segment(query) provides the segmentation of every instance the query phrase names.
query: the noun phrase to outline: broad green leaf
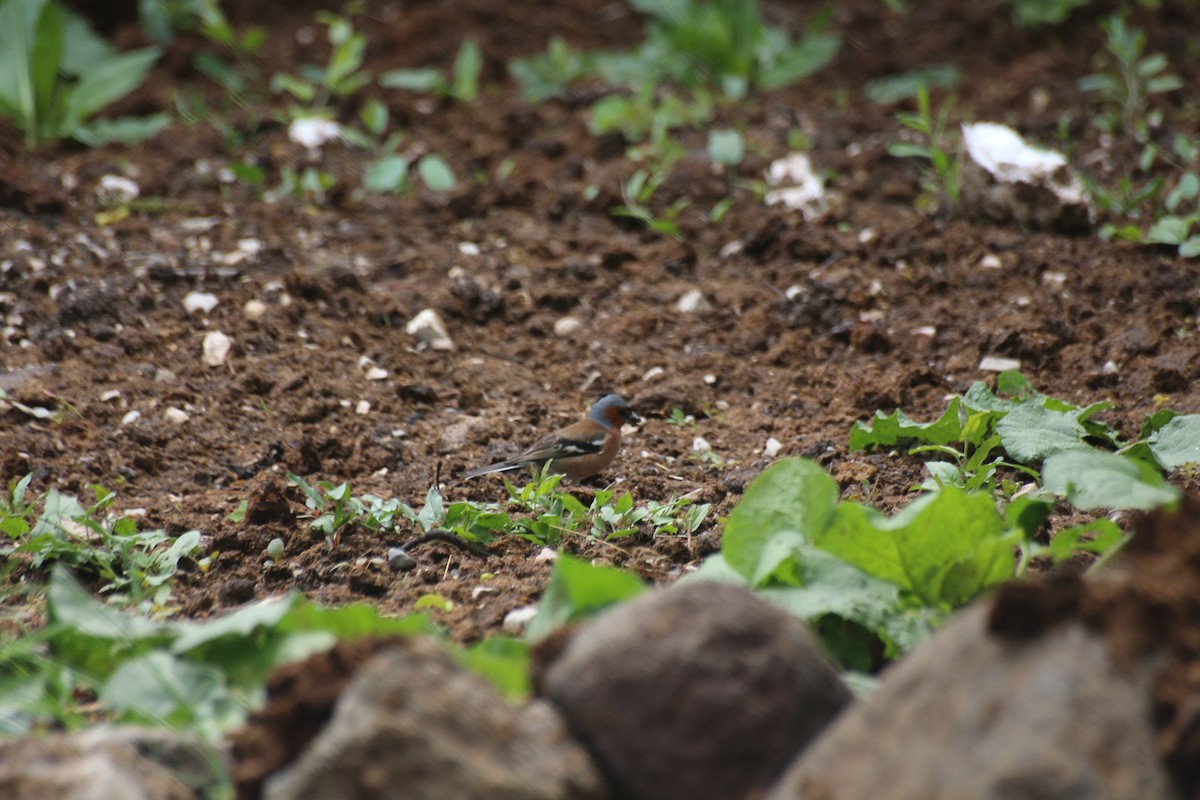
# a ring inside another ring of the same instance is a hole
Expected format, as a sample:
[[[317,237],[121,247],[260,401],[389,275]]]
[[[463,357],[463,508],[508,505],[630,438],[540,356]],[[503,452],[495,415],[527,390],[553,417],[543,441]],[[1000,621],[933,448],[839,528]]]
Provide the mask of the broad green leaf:
[[[1062,530],[1053,536],[1045,551],[1057,564],[1082,551],[1103,555],[1123,545],[1130,537],[1115,523],[1108,519],[1103,518]]]
[[[36,41],[36,28],[44,10],[45,0],[6,0],[0,3],[0,105],[14,115],[16,123],[27,130],[27,141],[36,136],[38,98],[36,92],[37,85],[33,73],[34,54],[29,46]]]
[[[121,611],[93,599],[71,576],[66,568],[57,565],[52,572],[47,594],[50,619],[70,628],[76,633],[99,639],[126,641],[162,636],[167,632],[166,628],[145,618]]]
[[[939,63],[919,67],[902,74],[889,76],[868,81],[864,88],[864,93],[873,103],[885,105],[916,97],[921,87],[928,89],[950,89],[955,87],[961,79],[961,71],[955,64]]]
[[[1082,440],[1089,434],[1079,419],[1079,412],[1064,412],[1044,408],[1041,400],[1029,400],[1016,407],[996,423],[996,431],[1000,436],[1003,447],[1010,457],[1021,463],[1028,464],[1036,463],[1052,453],[1071,450],[1088,450],[1092,449]]]
[[[177,624],[178,634],[172,646],[174,652],[183,654],[222,638],[231,637],[250,640],[259,629],[274,629],[295,606],[303,601],[299,594],[294,594],[257,601],[230,612],[202,622],[182,622]]]
[[[752,481],[726,521],[722,542],[722,552],[727,563],[754,587],[766,581],[787,557],[797,539],[810,541],[831,523],[838,500],[838,483],[817,464],[806,459],[790,458],[774,464]]]
[[[49,2],[44,5],[38,18],[32,53],[30,69],[36,106],[36,125],[49,136],[56,125],[59,102],[55,92],[64,49],[63,16],[57,3]]]
[[[1195,258],[1200,256],[1200,234],[1189,238],[1180,244],[1178,252],[1181,257],[1186,258]]]
[[[847,502],[839,506],[833,523],[813,541],[817,546],[880,579],[888,581],[918,596],[927,605],[948,609],[962,605],[993,584],[1011,578],[1015,573],[1014,548],[1020,538],[1019,532],[1007,530],[991,498],[984,494],[971,494],[949,487],[919,498],[890,519],[871,508]]]
[[[1164,468],[1169,470],[1189,464],[1200,464],[1200,415],[1185,415],[1173,417],[1152,434],[1149,440],[1149,448],[1154,457]]]
[[[71,134],[72,138],[89,147],[98,147],[108,144],[134,144],[156,135],[170,124],[172,120],[171,115],[164,112],[141,117],[122,117],[115,119],[100,119],[78,126]]]
[[[620,601],[633,597],[645,590],[645,586],[636,575],[613,567],[595,566],[561,553],[555,563],[551,578],[541,599],[537,615],[531,622],[526,634],[527,641],[536,642],[566,623],[592,615]]]
[[[110,675],[98,692],[99,698],[106,705],[145,720],[163,724],[191,722],[198,717],[210,716],[214,706],[229,699],[223,676],[217,668],[180,659],[165,651],[155,651],[123,663]]]
[[[129,93],[141,83],[162,53],[156,46],[119,54],[102,63],[94,65],[80,77],[79,81],[69,93],[63,123],[65,132],[69,133],[93,114]]]
[[[421,179],[430,190],[438,192],[447,192],[453,190],[456,184],[454,175],[448,164],[439,156],[435,154],[430,154],[421,158],[418,164],[418,171]]]
[[[955,397],[938,420],[928,423],[916,423],[898,409],[889,415],[877,410],[869,426],[857,421],[850,434],[850,450],[863,450],[871,446],[886,447],[892,446],[903,440],[909,440],[938,445],[944,445],[960,440],[966,416],[962,409],[962,399]]]
[[[1151,465],[1114,454],[1089,448],[1081,451],[1060,451],[1047,458],[1042,466],[1042,476],[1045,490],[1064,497],[1083,511],[1100,508],[1149,510],[1178,500],[1180,493],[1177,488],[1165,483]]]
[[[529,645],[523,641],[504,636],[494,635],[464,650],[451,650],[465,666],[486,678],[504,695],[514,701],[528,697],[531,691],[529,675]]]
[[[1189,223],[1186,218],[1175,216],[1164,216],[1154,223],[1146,233],[1143,241],[1148,244],[1158,244],[1179,245],[1187,239],[1189,231]]]

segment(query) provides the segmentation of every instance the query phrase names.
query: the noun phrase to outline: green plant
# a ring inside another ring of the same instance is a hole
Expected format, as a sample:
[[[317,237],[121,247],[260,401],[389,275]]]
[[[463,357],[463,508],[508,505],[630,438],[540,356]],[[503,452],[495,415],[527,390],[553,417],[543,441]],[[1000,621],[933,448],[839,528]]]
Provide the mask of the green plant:
[[[292,117],[320,115],[332,99],[352,97],[371,80],[371,72],[362,68],[366,45],[366,34],[355,31],[350,17],[357,9],[357,5],[351,4],[342,15],[320,10],[316,15],[317,22],[326,26],[327,38],[331,48],[329,58],[324,66],[309,64],[301,67],[299,74],[277,73],[271,80],[271,91],[289,94],[301,103],[304,108],[293,111]]]
[[[594,59],[587,54],[574,50],[559,36],[552,36],[544,53],[521,59],[515,59],[509,63],[509,72],[518,83],[523,98],[530,102],[540,102],[566,93],[572,84],[593,73],[595,69]]]
[[[1180,416],[1166,409],[1148,417],[1139,440],[1124,442],[1118,432],[1093,417],[1112,406],[1104,401],[1082,407],[1038,393],[1019,372],[1002,372],[997,380],[999,397],[978,381],[961,397],[954,397],[940,418],[928,423],[913,422],[898,409],[889,415],[879,410],[870,424],[856,423],[850,435],[850,448],[890,447],[905,441],[919,443],[912,453],[949,453],[957,460],[926,463],[932,478],[920,487],[955,486],[992,491],[998,488],[1008,497],[1018,489],[1014,481],[995,483],[996,472],[1005,467],[1039,483],[1046,492],[1060,496],[1082,509],[1109,508],[1149,509],[1176,502],[1180,492],[1163,480],[1161,473],[1200,458],[1200,415]],[[1001,450],[1005,454],[988,461],[990,455]]]
[[[682,238],[681,231],[675,221],[679,214],[690,202],[690,198],[682,197],[677,199],[663,211],[661,216],[654,213],[649,206],[650,200],[667,176],[667,172],[661,169],[653,172],[644,168],[636,170],[621,186],[622,205],[611,207],[608,212],[613,216],[632,218],[640,221],[653,231],[670,235],[678,239]]]
[[[180,560],[198,553],[200,533],[194,530],[174,537],[161,530],[138,531],[136,519],[109,514],[116,497],[115,493],[101,486],[91,486],[96,500],[86,508],[74,497],[52,489],[33,502],[26,498],[31,476],[27,476],[10,487],[7,499],[0,503],[0,531],[14,544],[0,549],[0,554],[7,556],[16,553],[29,554],[33,568],[58,563],[103,581],[100,591],[129,602],[148,600],[160,604],[169,596],[171,578],[176,574]],[[28,522],[39,502],[43,510],[32,526]]]
[[[26,146],[32,148],[68,137],[91,147],[113,142],[132,143],[156,134],[170,122],[167,114],[89,121],[95,114],[140,86],[161,52],[155,47],[119,53],[89,28],[81,17],[65,9],[53,0],[3,0],[0,4],[0,115],[9,118],[23,134]]]
[[[483,65],[482,53],[478,44],[472,39],[465,39],[459,47],[448,77],[436,68],[409,69],[395,70],[384,73],[379,77],[379,83],[383,88],[400,89],[417,92],[431,92],[469,104],[477,99],[479,91],[479,81]]]
[[[922,84],[917,90],[917,112],[899,111],[896,115],[897,121],[903,126],[916,133],[918,138],[916,142],[896,141],[889,144],[887,153],[896,157],[921,159],[929,161],[930,168],[923,170],[922,184],[923,194],[917,205],[928,207],[948,203],[952,206],[957,206],[960,195],[959,175],[962,156],[954,154],[948,131],[949,118],[954,102],[950,97],[940,105],[936,118],[933,116],[928,89]]]
[[[1092,0],[1008,0],[1008,4],[1012,7],[1014,21],[1022,28],[1035,28],[1050,25],[1057,25],[1065,22],[1075,9],[1089,3]]]
[[[1117,14],[1099,23],[1106,36],[1106,50],[1096,56],[1096,66],[1102,71],[1080,78],[1079,85],[1082,90],[1097,94],[1104,111],[1094,119],[1101,128],[1110,131],[1122,130],[1137,135],[1141,141],[1147,140],[1149,125],[1147,118],[1149,98],[1153,95],[1174,91],[1185,85],[1178,76],[1164,72],[1168,66],[1167,57],[1161,53],[1142,56],[1146,43],[1146,34],[1139,29],[1127,26],[1123,15]]]

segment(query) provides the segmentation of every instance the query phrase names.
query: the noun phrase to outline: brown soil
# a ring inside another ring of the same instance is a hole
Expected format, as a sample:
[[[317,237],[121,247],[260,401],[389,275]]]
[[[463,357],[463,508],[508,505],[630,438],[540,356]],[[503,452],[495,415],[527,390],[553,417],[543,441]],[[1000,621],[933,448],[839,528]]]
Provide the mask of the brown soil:
[[[1009,121],[1033,139],[1052,144],[1061,114],[1072,115],[1073,161],[1102,183],[1134,170],[1137,147],[1102,143],[1075,79],[1089,72],[1102,38],[1095,22],[1115,4],[1096,1],[1059,28],[1034,33],[1014,29],[1003,4],[913,3],[899,16],[876,0],[840,2],[834,22],[847,38],[837,62],[814,80],[724,109],[721,123],[743,128],[750,153],[741,172],[753,176],[786,151],[790,131],[807,135],[815,164],[831,174],[832,209],[815,224],[735,190],[736,204],[717,225],[707,211],[730,191],[706,161],[704,132],[680,133],[690,152],[654,200],[661,207],[686,194],[680,241],[607,214],[632,169],[619,142],[588,134],[586,106],[573,101],[525,104],[504,71],[509,58],[538,52],[555,33],[581,48],[630,46],[641,38],[641,21],[619,3],[454,0],[371,6],[357,24],[371,37],[367,66],[374,71],[449,63],[463,36],[475,36],[485,53],[485,93],[470,107],[396,92],[381,93],[412,146],[442,153],[461,178],[454,192],[362,197],[341,187],[319,208],[261,201],[250,185],[217,181],[218,169],[251,158],[277,183],[279,168],[311,163],[278,123],[267,123],[246,143],[225,139],[210,126],[176,127],[139,147],[84,150],[64,145],[28,155],[10,130],[0,130],[0,306],[4,319],[0,387],[24,405],[74,410],[55,423],[9,407],[0,418],[0,479],[34,473],[33,489],[86,494],[91,483],[118,489],[118,510],[144,509],[146,526],[203,532],[210,570],[185,569],[174,592],[183,613],[197,618],[296,587],[322,603],[369,600],[388,613],[405,613],[426,592],[452,599],[453,611],[436,613],[462,641],[496,630],[505,613],[538,597],[549,572],[535,545],[515,538],[495,544],[485,558],[435,542],[421,546],[416,571],[393,574],[383,558],[397,538],[352,529],[333,548],[301,518],[302,498],[281,476],[287,471],[419,505],[437,475],[447,498],[495,501],[505,496],[497,478],[457,481],[462,472],[577,417],[597,395],[616,390],[649,419],[604,478],[632,491],[639,503],[686,495],[715,508],[700,536],[629,539],[615,545],[571,537],[565,547],[665,584],[718,546],[721,518],[770,459],[761,453],[769,436],[827,466],[846,490],[889,510],[907,503],[921,463],[903,454],[847,452],[849,426],[880,408],[927,418],[978,379],[981,356],[1015,357],[1039,390],[1079,403],[1111,399],[1105,419],[1131,437],[1160,401],[1183,413],[1200,412],[1196,331],[1200,268],[1171,251],[915,212],[916,166],[885,154],[899,132],[892,108],[874,106],[860,92],[864,81],[934,62],[953,62],[965,73],[956,110],[964,119]],[[1133,18],[1189,87],[1154,102],[1167,112],[1161,136],[1200,134],[1192,108],[1200,76],[1191,35],[1200,25],[1195,3],[1169,2],[1153,14],[1138,6]],[[311,4],[237,3],[239,21],[270,22],[266,74],[325,56],[320,45],[298,45],[297,32],[313,26]],[[189,64],[197,39],[174,46],[156,77],[119,107],[123,113],[170,108],[176,88],[200,79]],[[166,208],[98,225],[94,188],[109,173],[127,174]],[[404,324],[425,307],[440,311],[458,348],[452,352],[420,350]],[[318,162],[355,187],[370,153],[333,145]],[[224,366],[204,366],[200,346],[208,330],[231,336],[234,349]],[[769,16],[792,25],[824,4],[767,4]],[[211,291],[220,301],[211,313],[186,314],[181,300],[191,290]],[[692,316],[675,310],[676,299],[698,287],[714,308]],[[693,437],[705,437],[728,464],[722,469],[691,457]],[[281,565],[264,569],[266,545],[277,536],[287,542]],[[553,323],[568,314],[583,322],[575,334],[556,336]],[[664,423],[674,407],[697,417],[692,428]],[[367,380],[364,358],[388,372],[383,380]],[[244,499],[252,503],[246,522],[227,518]],[[267,306],[256,320],[242,310],[253,299]],[[485,571],[496,593],[473,594]],[[187,412],[182,425],[164,419],[168,407]],[[133,42],[130,25],[117,23],[117,40]],[[466,420],[461,443],[445,433]],[[990,253],[1002,268],[980,268]]]

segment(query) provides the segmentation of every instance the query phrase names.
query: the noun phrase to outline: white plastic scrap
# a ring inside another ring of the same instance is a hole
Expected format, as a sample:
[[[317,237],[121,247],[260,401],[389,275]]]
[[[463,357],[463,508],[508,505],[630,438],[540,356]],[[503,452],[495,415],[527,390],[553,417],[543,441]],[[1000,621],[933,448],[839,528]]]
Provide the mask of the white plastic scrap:
[[[809,156],[801,152],[794,152],[771,163],[768,173],[768,182],[773,188],[764,196],[767,205],[783,204],[788,209],[800,211],[806,221],[815,219],[826,211],[828,204],[821,178],[813,170]]]

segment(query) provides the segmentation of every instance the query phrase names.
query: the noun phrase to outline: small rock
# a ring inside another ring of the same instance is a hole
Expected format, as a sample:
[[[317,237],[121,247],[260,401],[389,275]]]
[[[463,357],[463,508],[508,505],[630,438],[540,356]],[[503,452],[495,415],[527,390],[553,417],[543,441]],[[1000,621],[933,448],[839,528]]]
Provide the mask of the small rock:
[[[371,407],[370,402],[364,399],[360,399],[355,406],[355,413],[358,415],[365,415],[369,414]]]
[[[676,309],[682,313],[694,314],[703,313],[711,310],[712,306],[700,290],[693,289],[681,296],[676,303]]]
[[[231,349],[232,341],[227,335],[219,331],[208,331],[203,340],[203,354],[202,359],[203,363],[209,366],[218,366],[224,363]]]
[[[1043,284],[1054,289],[1061,289],[1064,285],[1068,275],[1062,272],[1048,271],[1043,274],[1041,279]]]
[[[387,370],[376,366],[370,366],[365,373],[365,379],[369,381],[378,381],[386,379],[389,374]]]
[[[986,356],[981,359],[978,369],[986,371],[999,372],[1015,370],[1019,370],[1021,366],[1020,360],[993,356]]]
[[[474,430],[485,422],[479,417],[463,415],[454,422],[444,427],[438,445],[438,453],[443,455],[450,454],[460,451],[466,444]]]
[[[181,409],[174,407],[169,407],[164,411],[163,418],[169,423],[176,425],[181,425],[187,423],[190,419],[189,415]]]
[[[100,178],[96,189],[97,201],[104,206],[119,206],[126,205],[139,196],[140,189],[137,183],[128,178],[113,174],[106,174]]]
[[[553,330],[556,336],[563,338],[570,336],[577,332],[583,327],[581,321],[575,317],[567,316],[559,319],[555,322]]]
[[[511,610],[505,616],[502,622],[502,630],[506,633],[512,635],[518,635],[522,633],[537,614],[539,608],[535,605],[528,605]]]
[[[654,366],[645,373],[642,377],[642,382],[649,382],[665,374],[665,369],[660,366]]]
[[[219,303],[219,300],[215,294],[204,292],[192,291],[187,293],[183,299],[183,303],[185,310],[189,315],[197,312],[208,313],[215,309]]]
[[[1117,375],[1119,371],[1116,363],[1110,359],[1104,363],[1101,369],[1102,374],[1109,375]]]
[[[417,339],[419,344],[432,350],[449,351],[456,349],[454,343],[450,338],[444,322],[436,310],[432,309],[424,309],[406,324],[406,332]]]
[[[480,585],[473,588],[471,594],[472,600],[476,600],[485,595],[494,595],[499,593],[499,589],[494,586]]]
[[[535,561],[540,562],[552,562],[558,559],[559,555],[558,551],[556,549],[548,547],[544,547],[535,558]]]
[[[769,437],[764,446],[763,453],[766,458],[773,458],[779,454],[783,448],[783,444],[773,437]]]
[[[788,209],[800,211],[804,219],[811,221],[822,215],[829,206],[821,179],[813,170],[809,156],[801,152],[794,152],[771,163],[768,173],[768,183],[773,187],[764,198],[767,205],[783,204]]]
[[[478,245],[472,242],[462,242],[458,244],[458,249],[461,254],[471,256],[476,256],[480,255],[481,251]]]
[[[267,307],[265,303],[257,299],[252,299],[243,304],[243,314],[246,319],[251,320],[257,320],[262,318],[267,312]]]
[[[142,416],[141,412],[137,410],[131,410],[123,416],[120,422],[120,426],[127,426],[136,423]]]
[[[111,389],[103,392],[99,398],[101,402],[107,402],[121,398],[121,391],[116,389]]]
[[[994,254],[989,253],[982,257],[978,265],[982,269],[998,269],[1002,268],[1002,262],[999,257]]]
[[[920,326],[912,330],[913,335],[923,337],[932,338],[936,336],[937,332],[936,326]]]
[[[328,142],[340,138],[342,133],[340,125],[336,121],[318,117],[305,117],[296,119],[290,124],[288,131],[289,139],[293,142],[309,149],[317,148]]]
[[[705,452],[713,450],[711,444],[703,437],[698,436],[693,439],[692,446],[692,452]]]
[[[408,553],[402,548],[394,547],[387,550],[387,563],[392,570],[398,572],[411,571],[417,567],[417,561]]]

